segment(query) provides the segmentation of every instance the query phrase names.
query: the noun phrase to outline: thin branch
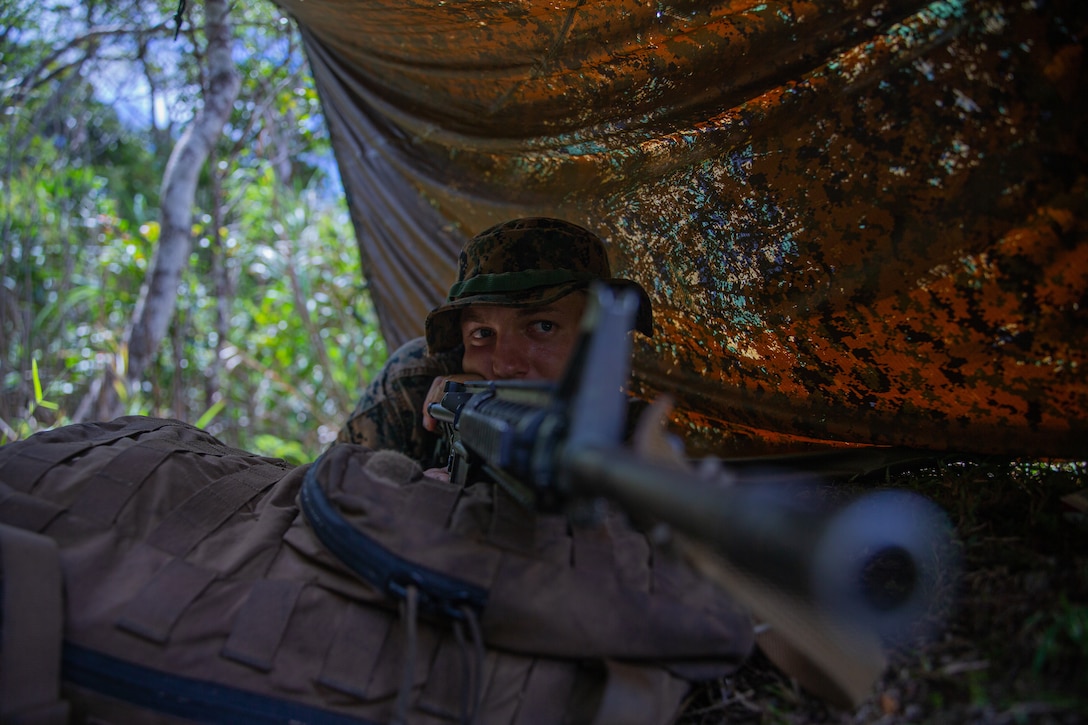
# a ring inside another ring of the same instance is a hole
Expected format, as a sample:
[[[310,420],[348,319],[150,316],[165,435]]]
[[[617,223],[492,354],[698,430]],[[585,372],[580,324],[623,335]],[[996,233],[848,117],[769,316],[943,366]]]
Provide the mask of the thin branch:
[[[104,38],[131,35],[142,38],[159,32],[166,27],[166,22],[147,28],[118,27],[96,28],[71,39],[44,58],[15,85],[15,98],[20,100],[30,93],[63,73],[80,66],[91,56],[91,48]],[[84,57],[78,61],[64,64],[43,76],[41,74],[67,52],[80,47],[84,49]]]
[[[235,156],[243,149],[251,145],[252,141],[251,133],[259,120],[265,118],[268,110],[283,89],[293,84],[300,77],[300,73],[296,71],[279,83],[272,86],[268,93],[262,94],[262,100],[259,104],[255,104],[245,127],[230,151],[230,155]],[[268,87],[266,83],[262,77],[260,84],[263,90]]]

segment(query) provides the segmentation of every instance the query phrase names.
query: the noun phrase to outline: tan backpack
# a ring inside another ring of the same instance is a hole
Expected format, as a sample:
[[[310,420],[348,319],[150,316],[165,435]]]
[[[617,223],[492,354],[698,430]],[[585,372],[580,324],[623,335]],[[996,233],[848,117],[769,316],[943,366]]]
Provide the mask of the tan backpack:
[[[424,477],[416,464],[393,452],[337,444],[313,464],[297,467],[226,446],[205,432],[177,421],[134,417],[104,423],[67,426],[0,448],[0,600],[3,616],[0,643],[0,718],[2,722],[445,723],[670,722],[693,681],[728,674],[753,648],[750,618],[728,597],[612,512],[592,526],[527,511],[491,483],[461,487]]]

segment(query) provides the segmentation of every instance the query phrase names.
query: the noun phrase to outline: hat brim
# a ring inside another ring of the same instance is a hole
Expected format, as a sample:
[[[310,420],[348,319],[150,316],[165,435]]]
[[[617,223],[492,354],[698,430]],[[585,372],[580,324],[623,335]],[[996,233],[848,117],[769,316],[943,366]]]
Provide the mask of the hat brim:
[[[474,305],[493,305],[520,308],[544,306],[575,291],[589,287],[587,282],[572,282],[566,284],[505,294],[485,294],[466,296],[435,308],[428,314],[425,323],[425,334],[429,353],[433,354],[450,350],[461,344],[460,313],[464,308]],[[652,305],[646,291],[635,281],[617,278],[602,281],[614,288],[635,290],[639,298],[639,308],[634,328],[648,337],[653,335]]]

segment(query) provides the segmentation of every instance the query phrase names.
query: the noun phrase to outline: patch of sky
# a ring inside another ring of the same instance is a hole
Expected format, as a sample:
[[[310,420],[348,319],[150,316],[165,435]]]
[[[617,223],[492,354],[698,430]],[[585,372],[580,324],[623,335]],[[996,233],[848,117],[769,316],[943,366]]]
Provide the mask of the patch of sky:
[[[139,64],[123,53],[124,48],[120,46],[115,50],[121,51],[111,57],[107,55],[88,66],[87,75],[95,90],[96,99],[114,109],[122,123],[133,129],[147,129],[153,123],[159,128],[187,121],[192,110],[182,99],[196,92],[196,88],[176,88],[170,87],[153,94],[144,73]],[[156,63],[162,69],[161,74],[168,75],[177,72],[178,53],[155,53]],[[182,109],[187,116],[178,118],[178,111]]]

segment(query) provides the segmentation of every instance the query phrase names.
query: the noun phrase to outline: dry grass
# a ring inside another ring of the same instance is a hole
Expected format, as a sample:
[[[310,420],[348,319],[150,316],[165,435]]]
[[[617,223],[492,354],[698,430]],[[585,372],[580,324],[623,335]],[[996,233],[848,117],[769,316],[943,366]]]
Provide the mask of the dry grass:
[[[887,473],[879,483],[921,492],[943,507],[955,524],[963,549],[963,574],[955,612],[941,635],[924,645],[889,652],[890,665],[870,697],[852,712],[835,709],[807,694],[758,654],[734,676],[702,687],[694,693],[679,721],[682,725],[729,723],[1080,723],[1088,721],[1088,515],[1070,510],[1061,497],[1088,487],[1088,463],[1054,465],[1019,462],[946,460],[907,472]],[[851,487],[872,486],[873,482],[853,481]]]

